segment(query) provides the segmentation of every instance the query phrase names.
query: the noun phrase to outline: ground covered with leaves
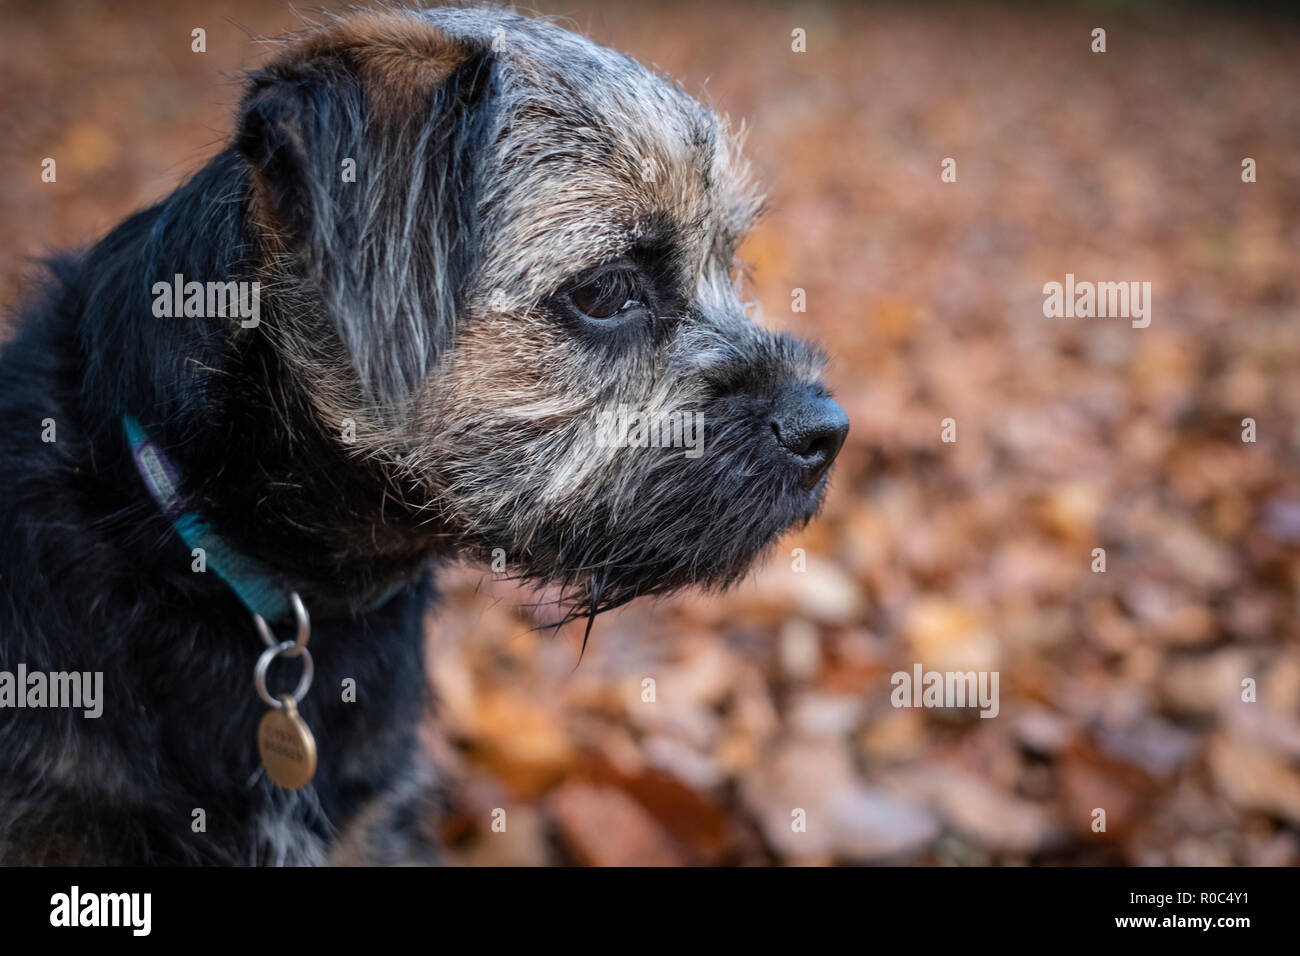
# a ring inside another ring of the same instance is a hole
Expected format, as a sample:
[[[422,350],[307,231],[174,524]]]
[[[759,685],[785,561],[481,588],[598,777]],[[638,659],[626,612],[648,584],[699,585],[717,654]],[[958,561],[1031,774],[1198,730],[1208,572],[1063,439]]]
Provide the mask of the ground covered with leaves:
[[[442,710],[426,741],[446,770],[452,808],[442,827],[454,863],[863,863],[1283,864],[1300,862],[1300,330],[1297,319],[1300,236],[1300,25],[1297,20],[1169,4],[1135,13],[1100,7],[743,4],[712,3],[564,5],[572,25],[668,73],[749,129],[748,150],[769,193],[770,213],[743,248],[766,323],[818,337],[834,359],[828,376],[853,423],[822,519],[783,541],[749,583],[724,596],[685,595],[601,616],[580,664],[581,626],[540,632],[531,597],[482,568],[455,569],[430,632],[430,673]],[[228,3],[7,3],[0,17],[0,85],[4,86],[0,299],[15,301],[28,256],[92,238],[196,168],[228,131],[240,70],[263,55],[250,37],[300,25],[287,7],[246,0]],[[1151,321],[1043,317],[1043,285],[1070,273],[1082,281],[1151,281]],[[892,674],[928,670],[998,672],[999,712],[893,707]],[[42,157],[59,156],[58,184],[40,183]],[[190,29],[206,28],[208,53],[190,52]],[[1107,29],[1107,52],[1091,52],[1093,28]],[[943,159],[955,159],[956,182],[940,181]],[[806,291],[807,312],[791,311],[793,289]],[[1242,182],[1244,158],[1256,160],[1257,182]],[[791,51],[794,29],[806,30],[807,52]],[[953,419],[957,441],[942,442],[943,419]]]

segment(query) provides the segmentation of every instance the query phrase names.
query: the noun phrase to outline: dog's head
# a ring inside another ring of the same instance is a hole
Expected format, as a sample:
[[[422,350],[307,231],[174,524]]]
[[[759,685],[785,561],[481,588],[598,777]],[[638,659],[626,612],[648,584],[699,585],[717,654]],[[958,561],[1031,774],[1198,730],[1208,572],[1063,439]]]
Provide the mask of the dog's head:
[[[526,579],[565,586],[578,609],[598,610],[677,586],[729,584],[779,534],[816,514],[848,421],[820,383],[821,355],[797,339],[765,332],[749,319],[738,294],[734,250],[759,209],[743,163],[722,121],[676,87],[621,55],[541,20],[498,12],[451,10],[420,14],[387,13],[342,21],[299,41],[252,79],[237,144],[252,165],[269,289],[289,304],[269,330],[323,423],[366,466],[384,470],[411,524],[478,556],[504,552],[508,569]]]

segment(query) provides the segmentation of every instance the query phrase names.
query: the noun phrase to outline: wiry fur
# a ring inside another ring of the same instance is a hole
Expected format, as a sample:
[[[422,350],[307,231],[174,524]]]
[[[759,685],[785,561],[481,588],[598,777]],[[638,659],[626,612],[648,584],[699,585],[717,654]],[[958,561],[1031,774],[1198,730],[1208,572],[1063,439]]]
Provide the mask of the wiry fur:
[[[44,299],[29,305],[0,362],[0,418],[16,424],[55,418],[59,441],[46,445],[17,426],[0,435],[0,581],[0,668],[105,671],[106,710],[99,722],[58,710],[0,713],[0,861],[320,863],[335,846],[392,860],[423,817],[414,732],[423,710],[422,614],[433,598],[429,570],[439,559],[503,549],[516,576],[561,587],[568,614],[591,614],[652,592],[732,583],[774,537],[817,512],[826,480],[809,489],[774,455],[773,406],[794,388],[822,395],[819,354],[794,338],[766,334],[747,318],[731,277],[734,248],[758,208],[734,142],[718,119],[673,85],[622,56],[538,19],[467,9],[359,15],[311,31],[251,76],[233,142],[170,198],[129,219],[84,255],[57,260]],[[273,787],[259,770],[251,738],[262,709],[248,678],[258,647],[245,610],[216,576],[191,573],[189,556],[144,490],[121,438],[121,416],[134,414],[182,468],[188,497],[217,533],[302,597],[313,613],[317,685],[299,707],[320,741],[321,767],[311,788],[291,795]],[[625,256],[649,281],[650,318],[633,326],[593,328],[562,308],[563,293],[592,269]],[[231,319],[153,319],[149,288],[173,277],[262,282],[261,326],[247,330]],[[624,405],[646,412],[702,411],[706,454],[687,459],[680,448],[602,448],[596,440],[598,416]],[[357,681],[357,704],[338,700],[343,678]],[[207,811],[207,833],[191,831],[192,809]],[[339,175],[343,159],[356,160],[357,183]],[[375,610],[369,604],[397,584],[399,596]]]

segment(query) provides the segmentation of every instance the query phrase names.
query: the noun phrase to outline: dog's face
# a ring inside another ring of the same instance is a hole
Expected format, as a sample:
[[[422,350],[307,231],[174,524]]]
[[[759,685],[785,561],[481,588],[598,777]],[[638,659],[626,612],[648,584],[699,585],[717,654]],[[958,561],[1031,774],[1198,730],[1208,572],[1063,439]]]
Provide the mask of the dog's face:
[[[257,80],[246,102],[240,145],[258,170],[255,184],[276,282],[300,303],[276,329],[328,429],[356,421],[355,454],[386,472],[412,523],[479,555],[504,550],[508,568],[524,578],[566,586],[575,609],[599,609],[678,586],[729,584],[779,534],[816,514],[848,422],[821,385],[821,355],[796,339],[764,333],[745,313],[735,275],[734,250],[759,208],[735,145],[718,118],[671,84],[622,56],[545,22],[505,14],[458,10],[348,21],[296,47]],[[356,183],[339,172],[344,159],[356,160]]]

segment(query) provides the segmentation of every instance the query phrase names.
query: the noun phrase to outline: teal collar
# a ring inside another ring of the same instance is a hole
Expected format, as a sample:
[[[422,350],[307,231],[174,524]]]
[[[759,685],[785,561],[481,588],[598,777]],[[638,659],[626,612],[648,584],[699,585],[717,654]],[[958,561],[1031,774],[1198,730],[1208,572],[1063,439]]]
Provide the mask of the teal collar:
[[[134,417],[127,415],[122,418],[125,434],[137,470],[155,502],[189,549],[203,549],[206,566],[228,585],[248,610],[268,621],[275,621],[287,615],[290,609],[288,591],[278,583],[256,562],[236,550],[212,530],[197,512],[190,507],[181,494],[179,472],[161,447],[152,440]]]

